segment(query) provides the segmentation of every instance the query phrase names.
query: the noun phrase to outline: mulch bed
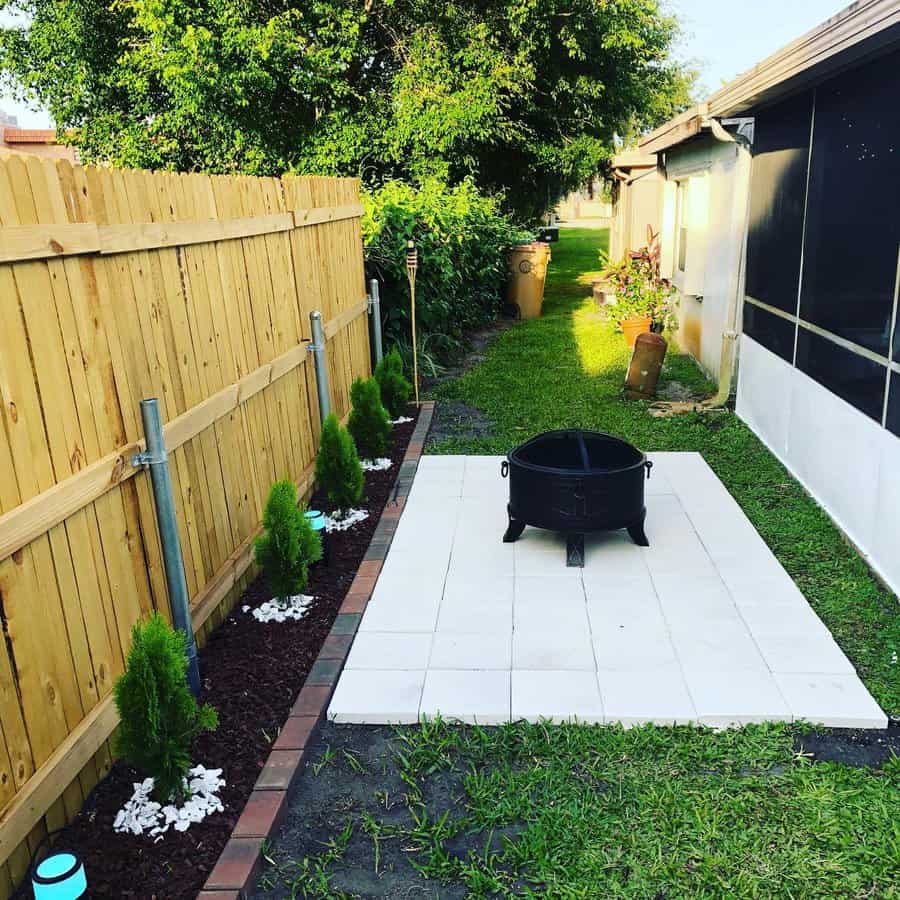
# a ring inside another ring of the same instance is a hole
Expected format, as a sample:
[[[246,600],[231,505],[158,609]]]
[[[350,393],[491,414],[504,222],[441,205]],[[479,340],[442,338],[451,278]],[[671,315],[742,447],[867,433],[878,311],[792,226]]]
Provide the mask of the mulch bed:
[[[195,898],[228,840],[282,726],[327,635],[364,556],[392,487],[416,421],[393,427],[389,455],[395,465],[382,472],[367,472],[362,508],[369,510],[369,518],[346,531],[328,534],[329,564],[313,566],[306,592],[317,599],[301,621],[261,624],[241,609],[244,604],[254,608],[271,597],[263,575],[251,583],[228,618],[217,628],[200,654],[203,689],[200,701],[211,703],[219,712],[219,728],[197,740],[193,759],[209,768],[222,768],[227,785],[218,792],[226,808],[180,833],[170,829],[156,845],[150,837],[114,833],[113,819],[142,776],[119,762],[88,798],[80,814],[59,837],[56,846],[76,851],[85,863],[91,897]],[[314,495],[309,505],[319,509],[331,509],[321,497]],[[22,896],[31,896],[23,885]],[[408,415],[418,417],[413,408]]]

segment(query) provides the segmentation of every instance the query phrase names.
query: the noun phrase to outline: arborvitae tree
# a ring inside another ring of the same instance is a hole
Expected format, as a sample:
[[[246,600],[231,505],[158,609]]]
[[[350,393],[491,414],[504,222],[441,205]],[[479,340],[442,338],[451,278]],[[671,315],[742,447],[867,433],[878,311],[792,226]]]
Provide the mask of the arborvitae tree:
[[[192,741],[202,732],[215,730],[219,721],[215,709],[208,705],[199,706],[187,684],[186,640],[183,633],[172,628],[157,612],[149,620],[135,624],[132,633],[132,645],[127,658],[125,670],[114,685],[114,697],[121,721],[115,741],[116,754],[142,772],[154,778],[154,798],[162,804],[183,799],[184,782],[191,764]]]
[[[375,369],[374,376],[379,385],[382,403],[392,417],[396,419],[403,415],[406,411],[412,390],[412,384],[403,376],[403,362],[400,354],[395,347],[380,360]]]
[[[373,378],[367,379],[356,379],[351,386],[351,399],[352,407],[348,422],[348,429],[354,440],[357,448],[363,458],[373,459],[384,455],[390,430],[390,418],[382,403],[378,382]]]
[[[307,583],[309,565],[322,557],[321,541],[304,514],[304,508],[299,506],[296,486],[288,478],[272,485],[265,509],[263,522],[265,530],[254,542],[255,560],[262,567],[275,597],[282,601],[291,596],[301,593]]]
[[[355,444],[347,429],[342,426],[335,415],[331,413],[323,424],[319,450],[316,462],[316,481],[329,500],[337,509],[346,510],[358,503],[362,495],[364,475]]]

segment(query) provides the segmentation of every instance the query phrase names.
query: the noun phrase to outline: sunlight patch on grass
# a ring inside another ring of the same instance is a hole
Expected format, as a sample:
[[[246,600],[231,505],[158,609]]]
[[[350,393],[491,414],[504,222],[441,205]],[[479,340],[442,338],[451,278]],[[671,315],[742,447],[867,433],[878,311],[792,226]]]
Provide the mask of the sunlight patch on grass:
[[[582,371],[590,376],[606,373],[615,378],[622,378],[627,367],[630,355],[624,336],[618,333],[612,340],[598,340],[599,333],[614,331],[614,326],[603,315],[592,300],[587,300],[576,309],[572,317],[572,327]]]

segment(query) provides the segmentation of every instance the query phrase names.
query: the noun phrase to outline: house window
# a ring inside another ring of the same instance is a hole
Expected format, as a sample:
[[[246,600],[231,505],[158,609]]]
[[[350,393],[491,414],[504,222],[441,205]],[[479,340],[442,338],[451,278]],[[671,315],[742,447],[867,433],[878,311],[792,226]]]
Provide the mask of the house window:
[[[688,179],[677,181],[676,192],[676,230],[677,264],[678,271],[684,273],[686,268],[688,229]]]

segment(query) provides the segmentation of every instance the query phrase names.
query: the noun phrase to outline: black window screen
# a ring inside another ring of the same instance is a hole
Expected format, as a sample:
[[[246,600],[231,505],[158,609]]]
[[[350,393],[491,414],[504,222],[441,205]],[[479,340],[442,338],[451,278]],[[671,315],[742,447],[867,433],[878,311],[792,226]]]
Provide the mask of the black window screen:
[[[800,327],[798,331],[796,361],[797,367],[835,394],[880,423],[882,419],[886,374],[885,366],[838,345],[832,341]]]
[[[812,93],[808,92],[756,113],[752,169],[745,288],[746,294],[791,314],[796,312],[799,282],[804,205],[808,164]]]
[[[749,303],[745,303],[743,310],[743,332],[789,363],[793,363],[794,344],[796,325],[792,322]]]
[[[897,80],[900,69],[900,51],[843,74],[817,87],[807,208],[800,318],[886,356],[889,351],[900,225],[900,121]]]

